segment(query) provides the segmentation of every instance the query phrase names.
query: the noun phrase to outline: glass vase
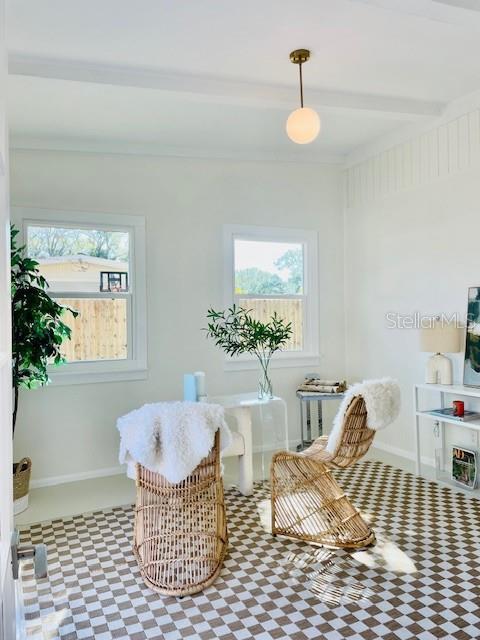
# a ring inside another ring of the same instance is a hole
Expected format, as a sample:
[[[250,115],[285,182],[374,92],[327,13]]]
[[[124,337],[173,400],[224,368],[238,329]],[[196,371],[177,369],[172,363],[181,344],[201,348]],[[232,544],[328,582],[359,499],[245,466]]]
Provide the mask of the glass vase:
[[[260,375],[258,387],[258,400],[265,400],[272,399],[273,395],[272,384],[269,372],[270,357],[265,356],[263,357],[259,357],[260,369]]]

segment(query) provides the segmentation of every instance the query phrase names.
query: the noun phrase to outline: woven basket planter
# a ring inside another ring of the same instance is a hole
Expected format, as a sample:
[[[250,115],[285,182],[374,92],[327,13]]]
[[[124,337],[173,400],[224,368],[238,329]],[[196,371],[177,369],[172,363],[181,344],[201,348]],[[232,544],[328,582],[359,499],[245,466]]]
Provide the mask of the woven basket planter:
[[[28,507],[28,499],[31,471],[32,463],[30,458],[26,457],[14,464],[13,467],[13,486],[14,508],[15,515],[24,510]]]

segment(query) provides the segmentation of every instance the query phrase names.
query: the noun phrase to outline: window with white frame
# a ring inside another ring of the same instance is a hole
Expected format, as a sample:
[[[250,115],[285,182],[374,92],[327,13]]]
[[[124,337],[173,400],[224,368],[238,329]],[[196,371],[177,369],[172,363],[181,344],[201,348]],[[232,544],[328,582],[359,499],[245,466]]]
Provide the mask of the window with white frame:
[[[64,342],[61,348],[67,364],[53,370],[56,379],[71,382],[87,382],[145,377],[146,363],[144,233],[144,219],[136,216],[96,215],[81,213],[21,209],[13,212],[22,218],[22,230],[28,255],[39,263],[39,270],[49,283],[49,294],[61,304],[77,311],[77,318],[66,312],[62,319],[71,329],[71,339]]]
[[[318,299],[317,237],[315,232],[295,229],[226,225],[224,229],[226,263],[226,275],[225,284],[226,304],[232,303],[249,310],[254,317],[262,321],[268,321],[274,312],[292,324],[292,335],[287,345],[277,358],[286,361],[309,361],[313,364],[318,357]]]

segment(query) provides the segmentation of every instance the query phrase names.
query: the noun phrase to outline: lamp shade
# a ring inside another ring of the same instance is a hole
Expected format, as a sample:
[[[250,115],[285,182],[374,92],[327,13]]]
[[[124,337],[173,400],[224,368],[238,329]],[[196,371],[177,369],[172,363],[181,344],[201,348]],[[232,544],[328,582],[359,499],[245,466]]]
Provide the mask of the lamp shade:
[[[435,320],[429,327],[425,327],[421,329],[420,334],[421,351],[432,353],[458,353],[461,349],[461,331],[453,324],[446,324]]]
[[[294,142],[298,144],[307,144],[313,141],[319,134],[321,125],[319,116],[313,109],[306,107],[302,107],[292,112],[287,119],[286,128],[288,137]]]

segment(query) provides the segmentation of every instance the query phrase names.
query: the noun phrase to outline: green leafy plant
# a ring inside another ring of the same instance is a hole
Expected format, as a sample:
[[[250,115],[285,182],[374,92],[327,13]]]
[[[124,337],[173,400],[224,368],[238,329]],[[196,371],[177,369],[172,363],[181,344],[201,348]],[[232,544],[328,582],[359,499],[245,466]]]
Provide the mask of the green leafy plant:
[[[15,432],[20,386],[31,389],[50,383],[47,367],[50,364],[59,365],[66,361],[60,350],[62,342],[71,337],[71,329],[60,319],[67,311],[75,317],[79,314],[75,311],[59,304],[49,296],[47,282],[38,269],[39,263],[27,256],[24,246],[17,246],[17,237],[19,230],[11,226],[11,272],[12,324],[12,384],[14,392],[13,415],[13,433]]]
[[[247,353],[255,355],[258,359],[261,367],[262,377],[259,383],[259,398],[272,397],[272,387],[268,369],[271,357],[277,351],[284,347],[292,335],[291,323],[286,321],[275,312],[271,317],[269,322],[264,323],[254,318],[249,310],[234,305],[230,308],[222,311],[217,311],[211,308],[207,313],[208,325],[206,329],[207,337],[212,338],[217,346],[232,357]]]

